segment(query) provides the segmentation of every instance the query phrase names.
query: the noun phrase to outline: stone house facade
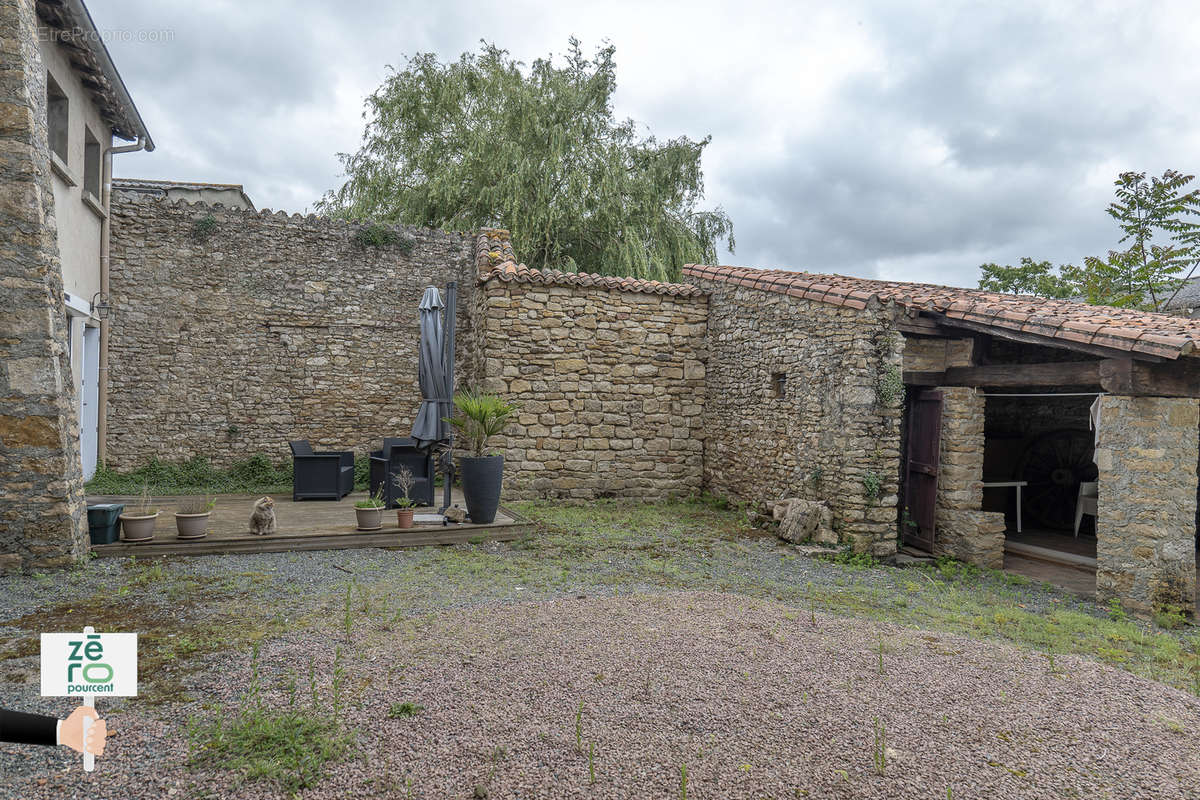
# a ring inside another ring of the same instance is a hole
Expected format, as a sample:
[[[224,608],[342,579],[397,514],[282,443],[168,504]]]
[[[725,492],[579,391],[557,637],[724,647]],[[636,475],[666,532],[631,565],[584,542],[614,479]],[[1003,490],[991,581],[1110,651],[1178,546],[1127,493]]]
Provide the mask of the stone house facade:
[[[72,563],[87,550],[82,479],[94,467],[99,436],[99,387],[106,329],[100,309],[106,288],[107,190],[112,154],[128,150],[154,147],[83,5],[6,0],[0,3],[0,236],[0,279],[6,312],[0,321],[0,483],[6,501],[0,509],[0,567],[41,569]],[[114,137],[138,142],[125,148],[113,148]]]

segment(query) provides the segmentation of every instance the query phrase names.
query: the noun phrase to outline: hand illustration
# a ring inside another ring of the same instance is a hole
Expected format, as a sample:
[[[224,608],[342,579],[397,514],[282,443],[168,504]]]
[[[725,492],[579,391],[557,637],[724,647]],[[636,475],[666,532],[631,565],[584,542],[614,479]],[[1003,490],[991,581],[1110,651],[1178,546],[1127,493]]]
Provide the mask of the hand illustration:
[[[83,721],[85,717],[91,719],[92,723],[88,731],[87,742],[87,752],[98,756],[103,754],[107,733],[106,722],[100,718],[94,708],[86,706],[79,706],[62,722],[59,734],[60,744],[67,746],[80,753],[84,753],[83,728]]]

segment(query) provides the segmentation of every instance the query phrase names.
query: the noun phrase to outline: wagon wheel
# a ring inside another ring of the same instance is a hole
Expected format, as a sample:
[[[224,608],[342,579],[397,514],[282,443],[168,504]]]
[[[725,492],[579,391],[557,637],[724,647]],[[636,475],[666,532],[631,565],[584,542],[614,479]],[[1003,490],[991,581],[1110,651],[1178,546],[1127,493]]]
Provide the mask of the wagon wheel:
[[[1023,513],[1047,529],[1073,530],[1075,506],[1081,481],[1096,481],[1098,470],[1093,462],[1094,452],[1093,433],[1087,430],[1061,429],[1040,436],[1027,445],[1022,455],[1017,472],[1019,479],[1029,482],[1023,491]]]

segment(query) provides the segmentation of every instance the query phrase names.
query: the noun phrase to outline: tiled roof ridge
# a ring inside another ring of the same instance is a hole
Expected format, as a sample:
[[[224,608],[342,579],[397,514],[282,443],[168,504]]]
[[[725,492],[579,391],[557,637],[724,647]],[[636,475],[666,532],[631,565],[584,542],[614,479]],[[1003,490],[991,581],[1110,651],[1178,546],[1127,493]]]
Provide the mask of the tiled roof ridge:
[[[686,297],[703,296],[707,292],[693,284],[664,282],[627,277],[606,276],[593,273],[533,269],[517,262],[509,231],[495,228],[486,228],[479,231],[476,242],[475,261],[480,284],[492,279],[510,282],[555,285],[594,287],[618,291]]]
[[[951,319],[1071,342],[1173,359],[1195,354],[1200,338],[1200,321],[1162,314],[1021,295],[1002,294],[983,290],[792,271],[727,266],[690,264],[683,267],[684,277],[723,282],[862,310],[873,302],[893,302],[910,310],[936,312]]]

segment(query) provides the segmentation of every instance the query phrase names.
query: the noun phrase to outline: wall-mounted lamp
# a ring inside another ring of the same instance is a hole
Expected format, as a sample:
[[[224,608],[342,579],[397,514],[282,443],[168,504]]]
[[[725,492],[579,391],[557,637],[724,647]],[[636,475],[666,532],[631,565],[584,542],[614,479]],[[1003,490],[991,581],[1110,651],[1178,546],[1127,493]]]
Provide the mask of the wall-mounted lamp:
[[[101,292],[97,292],[93,297],[91,302],[94,315],[100,320],[106,320],[113,309],[111,303],[109,296]]]

